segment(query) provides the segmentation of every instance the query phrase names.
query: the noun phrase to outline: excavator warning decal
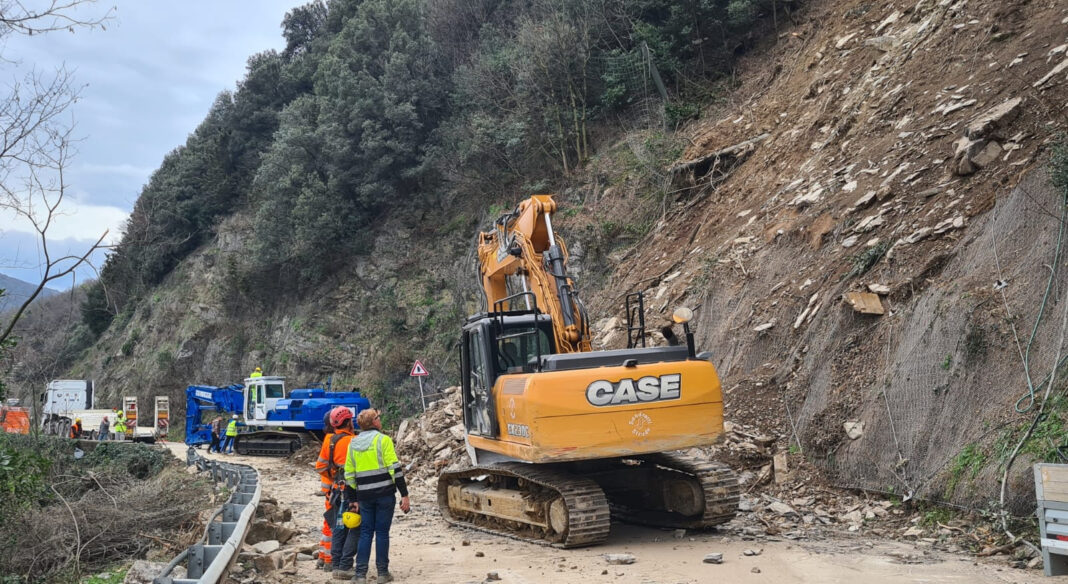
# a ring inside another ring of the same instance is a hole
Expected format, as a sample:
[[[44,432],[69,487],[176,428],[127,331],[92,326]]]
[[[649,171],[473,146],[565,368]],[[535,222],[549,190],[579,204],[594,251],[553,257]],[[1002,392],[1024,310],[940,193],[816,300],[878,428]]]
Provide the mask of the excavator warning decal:
[[[587,387],[586,396],[589,403],[595,406],[628,405],[658,401],[678,400],[681,396],[681,374],[665,374],[659,377],[649,376],[643,377],[637,380],[626,378],[613,382],[606,380],[598,380],[593,382]]]

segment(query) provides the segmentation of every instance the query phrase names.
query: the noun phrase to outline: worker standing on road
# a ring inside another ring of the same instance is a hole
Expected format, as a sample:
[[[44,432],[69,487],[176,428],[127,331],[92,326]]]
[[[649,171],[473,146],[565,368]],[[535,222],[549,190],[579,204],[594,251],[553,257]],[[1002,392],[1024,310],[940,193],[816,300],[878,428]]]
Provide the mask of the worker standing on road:
[[[79,439],[82,434],[82,423],[80,418],[76,418],[73,424],[70,429],[70,439]]]
[[[211,442],[209,446],[209,453],[214,452],[221,453],[222,429],[222,416],[216,416],[211,423]]]
[[[116,418],[114,428],[116,434],[116,438],[121,440],[125,438],[126,431],[125,418],[124,413],[120,410],[115,410],[115,414]]]
[[[98,436],[98,440],[105,441],[109,439],[110,423],[108,417],[104,416],[99,427]]]
[[[332,549],[333,520],[331,512],[330,489],[331,483],[325,480],[320,472],[320,493],[325,499],[325,505],[319,545],[319,554],[316,566],[327,571],[332,571]],[[321,464],[326,465],[328,460],[322,455],[323,449],[327,448],[334,434],[334,430],[331,417],[332,410],[328,410],[324,415],[323,422],[324,439],[319,458],[315,466],[318,471]]]
[[[396,502],[395,492],[400,491],[401,497],[400,509],[406,513],[410,510],[410,502],[402,468],[396,455],[393,440],[383,433],[380,413],[374,409],[366,409],[358,415],[357,420],[361,433],[351,441],[344,467],[346,507],[362,516],[355,565],[355,578],[359,581],[367,578],[372,540],[375,544],[375,558],[379,584],[394,581],[388,569],[389,534]]]
[[[321,476],[321,486],[326,488],[326,511],[323,515],[328,521],[331,532],[330,558],[334,580],[348,580],[348,571],[352,570],[357,538],[355,532],[351,532],[342,520],[342,515],[345,510],[343,469],[345,464],[350,442],[355,435],[352,410],[344,406],[337,406],[330,411],[330,422],[336,432],[324,441],[316,467]]]
[[[237,435],[237,424],[238,416],[234,414],[228,424],[226,430],[226,436],[225,443],[223,447],[223,452],[226,454],[233,454],[234,450],[234,442]]]

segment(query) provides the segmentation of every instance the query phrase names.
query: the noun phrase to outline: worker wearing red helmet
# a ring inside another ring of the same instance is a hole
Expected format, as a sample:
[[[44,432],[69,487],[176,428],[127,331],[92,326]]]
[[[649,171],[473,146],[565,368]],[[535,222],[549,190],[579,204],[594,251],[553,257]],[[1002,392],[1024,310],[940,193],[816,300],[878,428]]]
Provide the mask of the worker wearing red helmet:
[[[320,494],[325,498],[325,509],[322,523],[316,568],[332,571],[331,561],[332,527],[333,521],[328,519],[331,507],[329,498],[331,485],[324,480],[320,471]],[[331,410],[324,412],[323,421],[324,446],[328,444],[334,432],[330,417]],[[321,467],[325,469],[328,462],[321,452],[315,466],[317,470]]]
[[[345,509],[343,502],[344,496],[344,467],[350,442],[355,435],[353,411],[348,407],[340,406],[331,410],[331,423],[336,430],[331,442],[331,451],[326,453],[328,460],[328,471],[332,481],[331,493],[329,497],[335,520],[332,526],[332,553],[333,579],[338,580],[350,580],[359,532],[357,529],[350,529],[344,524],[342,514]]]
[[[325,505],[324,522],[320,547],[320,557],[323,561],[325,570],[335,569],[342,550],[333,548],[333,542],[341,536],[341,545],[344,544],[345,527],[339,528],[343,533],[339,534],[337,516],[341,506],[338,502],[343,496],[343,487],[335,488],[335,483],[343,479],[339,470],[343,468],[350,440],[355,434],[352,423],[353,413],[348,407],[338,406],[329,411],[326,420],[333,433],[326,434],[315,467],[320,474],[320,487],[325,496]],[[351,556],[348,563],[351,570]]]

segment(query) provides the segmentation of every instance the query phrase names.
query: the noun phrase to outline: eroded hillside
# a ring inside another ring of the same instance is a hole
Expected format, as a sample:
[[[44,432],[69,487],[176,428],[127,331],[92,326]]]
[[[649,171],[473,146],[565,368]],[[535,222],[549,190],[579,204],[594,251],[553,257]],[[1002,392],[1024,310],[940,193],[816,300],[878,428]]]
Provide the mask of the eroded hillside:
[[[828,469],[836,484],[966,503],[997,497],[1001,465],[1039,408],[1029,397],[1025,363],[1039,400],[1062,345],[1065,273],[1061,249],[1064,196],[1048,178],[1050,148],[1066,125],[1068,8],[1058,2],[923,1],[821,2],[805,14],[805,22],[784,33],[769,54],[751,55],[741,69],[742,88],[692,134],[691,145],[672,169],[681,195],[649,238],[620,261],[615,289],[644,289],[653,314],[667,315],[679,303],[698,306],[700,338],[715,354],[728,396],[728,416],[780,429],[782,443]],[[1029,461],[1048,454],[1049,444],[1031,445],[1016,465],[1010,496],[1029,498]],[[1052,407],[1058,430],[1042,440],[1063,440],[1064,410]],[[602,293],[598,308],[615,299]]]

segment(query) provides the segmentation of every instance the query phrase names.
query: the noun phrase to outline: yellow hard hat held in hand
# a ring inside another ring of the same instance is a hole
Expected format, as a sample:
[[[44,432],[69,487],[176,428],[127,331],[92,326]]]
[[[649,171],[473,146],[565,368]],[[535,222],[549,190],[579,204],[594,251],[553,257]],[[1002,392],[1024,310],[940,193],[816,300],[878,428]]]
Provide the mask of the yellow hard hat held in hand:
[[[360,514],[349,511],[345,511],[342,515],[342,521],[346,528],[352,529],[360,526],[362,518]]]

